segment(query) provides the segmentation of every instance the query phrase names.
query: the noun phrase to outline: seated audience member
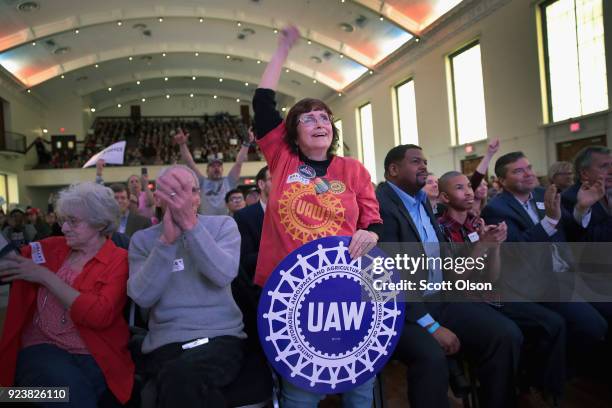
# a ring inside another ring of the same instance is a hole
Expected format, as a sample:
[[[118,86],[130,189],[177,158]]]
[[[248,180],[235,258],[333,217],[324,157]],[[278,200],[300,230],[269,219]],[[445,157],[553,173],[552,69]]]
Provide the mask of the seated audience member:
[[[562,195],[562,204],[565,209],[570,212],[577,211],[586,215],[587,210],[582,208],[576,208],[578,194],[583,184],[590,186],[594,186],[598,181],[603,183],[604,191],[603,197],[591,207],[589,228],[586,237],[569,236],[571,241],[587,240],[593,242],[608,242],[612,241],[612,235],[605,232],[612,232],[611,228],[606,228],[610,223],[612,212],[612,157],[608,148],[601,146],[590,146],[581,150],[577,155],[575,159],[574,166],[576,177],[576,183],[565,190]]]
[[[438,214],[438,198],[439,194],[438,185],[438,179],[433,173],[429,172],[427,176],[426,183],[424,187],[423,186],[423,191],[427,194],[427,198],[428,198],[434,214]]]
[[[243,209],[246,205],[244,195],[241,190],[237,189],[233,189],[226,193],[225,197],[225,201],[229,216],[233,216],[236,211]]]
[[[238,374],[242,364],[244,339],[242,315],[232,296],[230,285],[238,271],[240,248],[240,234],[233,219],[226,216],[202,216],[197,214],[200,198],[198,178],[193,171],[183,165],[175,165],[160,172],[155,195],[165,210],[161,224],[134,233],[129,251],[130,275],[128,282],[128,295],[141,307],[150,308],[149,329],[142,345],[145,374],[156,379],[158,407],[189,407],[204,404],[216,407],[226,406],[219,388],[231,383]]]
[[[3,359],[0,370],[0,384],[4,386],[37,387],[69,387],[70,407],[96,407],[101,396],[109,389],[119,402],[125,403],[130,398],[134,377],[134,367],[127,347],[130,334],[122,314],[126,299],[126,284],[128,277],[127,252],[115,246],[108,236],[118,227],[119,209],[110,189],[93,183],[74,184],[60,193],[57,208],[65,236],[48,238],[21,248],[22,257],[12,254],[0,259],[0,281],[12,282],[6,319],[0,344],[0,354]]]
[[[484,293],[479,297],[497,310],[512,320],[520,327],[527,342],[531,345],[532,354],[528,358],[534,360],[530,367],[534,385],[549,394],[554,400],[561,396],[566,377],[565,325],[561,316],[539,304],[530,302],[509,302],[501,303],[499,293],[489,295]],[[471,213],[472,206],[475,205],[474,192],[466,176],[456,171],[446,172],[439,180],[440,200],[448,209],[438,221],[445,235],[451,242],[466,243],[475,242],[474,252],[470,257],[475,258],[483,255],[483,248],[478,246],[481,242],[486,244],[489,248],[487,252],[487,267],[498,274],[483,277],[482,281],[500,284],[495,280],[499,276],[500,262],[500,244],[506,240],[507,228],[505,221],[495,225],[485,225],[484,220],[474,217]],[[465,278],[479,280],[479,276],[465,276]],[[497,244],[491,248],[491,243]]]
[[[247,192],[245,197],[245,201],[247,206],[258,203],[260,199],[260,190],[256,187],[251,187]]]
[[[261,192],[259,200],[254,204],[248,206],[234,214],[234,219],[236,222],[241,235],[241,265],[249,277],[253,279],[257,262],[263,226],[264,214],[272,184],[272,179],[269,171],[268,166],[264,166],[256,175],[256,180],[257,186]]]
[[[126,186],[123,184],[118,183],[110,186],[110,187],[114,194],[115,199],[119,205],[120,213],[118,232],[124,234],[129,238],[138,230],[145,229],[151,226],[151,220],[129,210],[129,193]]]
[[[447,395],[449,377],[446,356],[456,354],[460,349],[475,362],[477,375],[481,385],[481,405],[487,407],[512,407],[515,400],[515,381],[523,335],[516,324],[484,303],[447,303],[439,291],[431,290],[415,294],[416,299],[407,303],[405,325],[395,353],[397,357],[408,365],[408,394],[411,407],[449,407]],[[400,145],[388,151],[384,164],[386,181],[378,185],[377,194],[384,226],[380,242],[401,243],[398,251],[411,254],[415,242],[428,257],[443,257],[439,243],[447,241],[440,229],[423,188],[427,177],[427,162],[420,147],[415,145]],[[430,283],[441,282],[444,278],[442,270],[434,262],[432,270],[420,269],[414,277],[416,281],[424,280]]]
[[[8,222],[7,220],[8,226],[2,231],[7,240],[17,248],[28,244],[35,239],[37,232],[34,226],[31,224],[26,223],[26,215],[24,210],[20,207],[14,207],[9,213]]]
[[[572,165],[571,163],[564,161],[560,161],[552,164],[548,171],[548,180],[550,184],[554,184],[556,186],[559,193],[563,193],[563,192],[574,184],[574,175]]]
[[[188,167],[196,173],[199,181],[199,187],[201,191],[201,204],[200,213],[207,215],[227,215],[226,203],[224,199],[229,191],[236,188],[244,161],[246,161],[251,140],[248,142],[244,142],[236,158],[236,162],[229,172],[227,176],[223,176],[223,160],[215,156],[209,157],[208,161],[206,178],[199,170],[191,154],[187,143],[189,135],[180,129],[174,136],[175,143],[179,145],[181,157]]]
[[[547,247],[542,245],[534,246],[530,252],[528,247],[521,248],[528,251],[513,261],[513,269],[503,283],[520,297],[541,301],[543,306],[561,315],[565,321],[570,351],[570,356],[580,356],[604,339],[607,329],[607,322],[594,307],[585,302],[551,302],[552,299],[559,299],[559,295],[564,288],[565,279],[573,273],[571,256],[564,243],[569,232],[580,231],[586,219],[575,211],[573,216],[561,207],[561,199],[554,184],[545,189],[537,187],[538,182],[529,160],[520,152],[513,152],[500,156],[495,165],[495,172],[503,188],[503,192],[493,198],[483,210],[482,215],[486,222],[492,224],[504,221],[508,227],[507,242],[552,243]],[[578,201],[588,209],[599,199],[595,190],[581,188],[578,194]]]

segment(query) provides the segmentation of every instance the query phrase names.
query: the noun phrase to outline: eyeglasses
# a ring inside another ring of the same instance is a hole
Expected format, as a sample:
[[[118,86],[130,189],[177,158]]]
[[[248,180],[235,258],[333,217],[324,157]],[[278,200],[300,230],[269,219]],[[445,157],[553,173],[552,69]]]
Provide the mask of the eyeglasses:
[[[320,119],[323,124],[327,125],[331,123],[331,119],[330,118],[327,114],[323,113],[322,113],[318,115],[318,119],[314,114],[304,114],[297,120],[300,122],[304,125],[307,126],[314,126],[318,123],[319,119]]]
[[[59,217],[58,220],[58,224],[63,227],[64,223],[67,223],[72,228],[77,228],[82,222],[82,220],[80,220],[74,217],[70,216],[65,216],[67,217]]]
[[[244,200],[245,199],[241,196],[234,196],[236,197],[231,197],[230,196],[229,201],[234,202],[240,202]]]

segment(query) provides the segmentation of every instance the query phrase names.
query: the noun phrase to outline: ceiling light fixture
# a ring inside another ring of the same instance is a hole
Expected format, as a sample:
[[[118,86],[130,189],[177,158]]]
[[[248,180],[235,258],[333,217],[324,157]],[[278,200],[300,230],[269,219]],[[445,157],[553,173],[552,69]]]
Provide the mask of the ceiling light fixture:
[[[338,96],[341,97],[342,95],[341,91],[339,94],[338,92]]]
[[[223,82],[223,78],[219,78],[219,82]]]
[[[79,34],[79,29],[75,29],[74,32],[75,34]]]
[[[31,93],[31,89],[27,89],[27,92],[28,94]]]
[[[162,17],[159,17],[158,20],[161,24],[164,20]]]
[[[134,60],[133,59],[133,57],[131,56],[127,59],[130,61]]]
[[[339,56],[340,58],[344,58],[344,54],[340,54]]]
[[[274,34],[278,34],[278,29],[275,29],[273,30]]]
[[[162,57],[166,57],[166,53],[164,53],[166,52],[162,53]]]
[[[232,57],[230,55],[226,55],[226,59],[230,59]]]
[[[261,64],[261,60],[257,60],[257,64]]]
[[[236,102],[239,103],[240,101],[239,97],[238,99],[237,97]]]
[[[241,27],[242,25],[240,21],[238,21],[237,24],[238,27]]]
[[[94,66],[95,68],[99,68],[99,64],[95,64]]]
[[[288,73],[291,71],[287,68],[286,70],[285,68],[285,72]]]
[[[308,40],[307,43],[308,45],[312,45],[312,41],[310,40]]]
[[[117,103],[117,108],[121,108],[122,106],[123,105],[119,103],[118,105]]]
[[[117,26],[122,26],[123,24],[124,23],[120,20],[118,21],[117,22]]]
[[[200,17],[199,20],[200,23],[203,23],[204,22],[204,18]]]
[[[168,77],[164,77],[164,81],[168,81]]]
[[[146,101],[146,98],[142,98],[141,101],[144,102]]]
[[[190,98],[193,98],[194,96],[193,92],[192,94],[191,92],[189,95]]]
[[[316,84],[317,82],[317,80],[315,79],[313,79],[313,83]]]
[[[379,19],[380,21],[384,21],[384,17],[381,15],[380,14]]]
[[[90,107],[90,112],[94,113],[95,111],[96,113],[96,109],[94,107]]]
[[[168,94],[167,93],[165,97],[167,98],[165,99],[170,99],[170,95]]]
[[[420,42],[420,38],[418,37],[416,37],[415,40],[415,42],[418,42],[416,43]]]
[[[66,78],[65,77],[63,74],[59,77],[62,79]]]
[[[217,99],[219,97],[217,95],[213,95],[213,99]]]
[[[30,44],[32,44],[32,46],[36,46],[36,42],[34,41]]]
[[[48,129],[47,128],[43,128],[42,131],[44,134],[48,133]]]
[[[112,87],[108,87],[108,92],[111,92],[112,91]]]
[[[141,84],[141,81],[137,80],[136,84],[139,85]]]
[[[192,80],[196,81],[194,80],[196,80],[196,76],[192,76]]]
[[[369,70],[369,74],[372,75],[374,73],[373,70]]]
[[[284,112],[288,109],[286,107],[282,107],[281,110],[283,112]]]
[[[195,52],[195,55],[196,57],[199,56],[199,52]]]

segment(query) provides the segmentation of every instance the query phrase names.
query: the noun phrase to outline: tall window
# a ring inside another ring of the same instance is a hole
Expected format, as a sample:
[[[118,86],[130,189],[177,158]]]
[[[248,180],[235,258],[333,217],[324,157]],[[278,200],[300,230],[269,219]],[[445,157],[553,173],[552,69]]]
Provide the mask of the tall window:
[[[343,128],[342,121],[343,120],[339,119],[334,122],[334,124],[338,131],[339,135],[338,147],[336,151],[336,154],[340,156],[344,156],[344,152],[343,133]]]
[[[417,119],[414,80],[408,80],[395,87],[395,91],[398,125],[401,144],[418,144],[418,138]]]
[[[608,109],[608,93],[607,89],[602,0],[556,0],[547,2],[542,5],[542,13],[548,94],[549,114],[553,122]]]
[[[481,58],[481,51],[479,43],[475,42],[449,56],[451,74],[452,96],[455,138],[456,143],[463,144],[485,139],[487,138],[484,92]]]
[[[360,132],[362,156],[363,164],[370,173],[372,181],[376,182],[377,179],[376,174],[376,166],[374,142],[372,111],[372,105],[369,103],[358,108],[358,127]]]

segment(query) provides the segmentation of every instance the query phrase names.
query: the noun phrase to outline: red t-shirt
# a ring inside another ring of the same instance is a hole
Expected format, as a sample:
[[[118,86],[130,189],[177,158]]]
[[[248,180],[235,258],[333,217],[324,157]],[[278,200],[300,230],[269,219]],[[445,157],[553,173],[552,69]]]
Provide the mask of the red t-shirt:
[[[315,187],[316,179],[308,179],[299,175],[298,166],[305,164],[296,153],[292,152],[284,140],[285,126],[284,122],[257,141],[267,161],[272,179],[272,188],[265,213],[262,236],[254,281],[258,286],[263,286],[278,263],[291,252],[306,243],[322,237],[333,236],[352,236],[357,229],[365,229],[371,224],[383,223],[379,213],[379,206],[374,191],[369,173],[361,163],[354,159],[336,156],[333,157],[325,175],[321,178],[326,180],[329,187],[328,191],[322,194],[316,194]]]

